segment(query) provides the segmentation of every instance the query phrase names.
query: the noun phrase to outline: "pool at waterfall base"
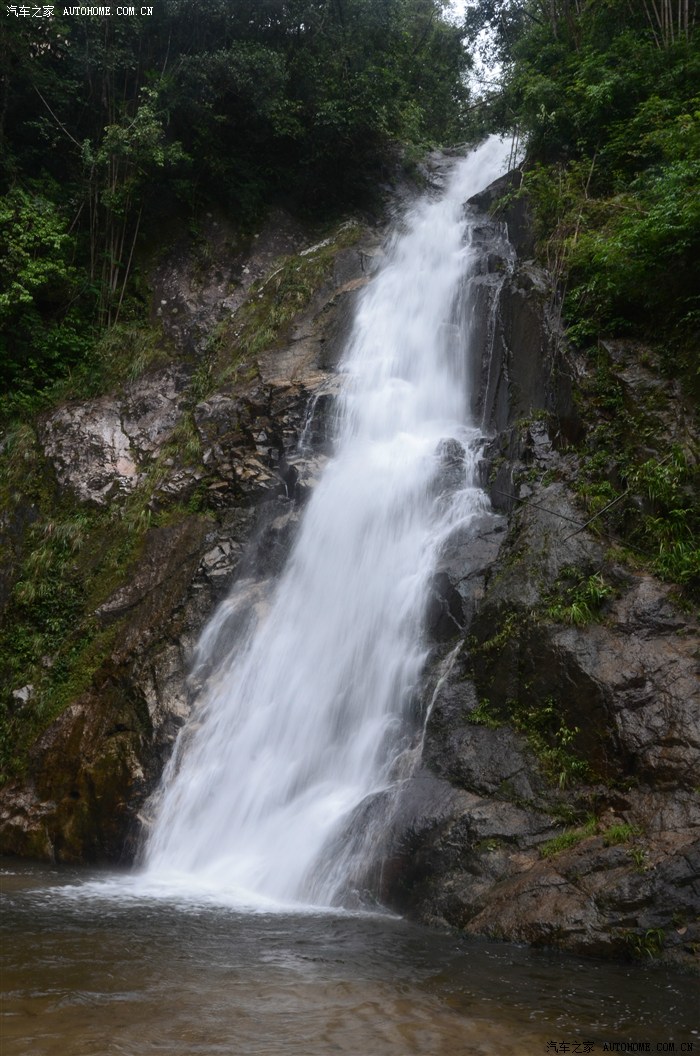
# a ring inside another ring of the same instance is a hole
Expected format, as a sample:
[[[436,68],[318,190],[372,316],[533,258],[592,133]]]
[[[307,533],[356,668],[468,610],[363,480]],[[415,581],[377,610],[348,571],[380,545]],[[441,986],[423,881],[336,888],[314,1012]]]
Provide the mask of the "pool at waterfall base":
[[[467,940],[456,932],[418,927],[390,914],[277,910],[240,911],[204,900],[139,895],[129,873],[109,874],[5,860],[2,865],[4,994],[0,1032],[2,1056],[296,1056],[467,1056],[532,1056],[556,1052],[652,1051],[700,1052],[697,1011],[697,979],[637,963],[615,965],[501,943]]]

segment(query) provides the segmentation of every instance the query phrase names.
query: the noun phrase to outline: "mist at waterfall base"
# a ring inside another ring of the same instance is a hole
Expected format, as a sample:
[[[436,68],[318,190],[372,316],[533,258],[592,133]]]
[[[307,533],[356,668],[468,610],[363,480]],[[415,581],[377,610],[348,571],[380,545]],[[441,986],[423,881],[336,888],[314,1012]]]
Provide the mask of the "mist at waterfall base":
[[[475,221],[464,207],[465,200],[504,171],[511,147],[494,136],[466,158],[456,162],[440,195],[425,195],[404,217],[387,249],[384,264],[363,293],[341,368],[343,384],[338,403],[336,448],[308,502],[287,564],[267,604],[251,609],[247,582],[238,583],[201,638],[196,664],[211,671],[164,778],[144,858],[143,884],[206,891],[244,905],[299,904],[345,905],[361,882],[373,841],[365,831],[359,840],[348,821],[358,806],[405,775],[413,763],[417,726],[413,712],[426,656],[422,630],[428,587],[441,544],[451,531],[487,509],[487,499],[473,481],[479,431],[469,420],[469,279],[479,270],[480,254],[470,240]],[[460,463],[458,484],[444,485],[446,458]]]

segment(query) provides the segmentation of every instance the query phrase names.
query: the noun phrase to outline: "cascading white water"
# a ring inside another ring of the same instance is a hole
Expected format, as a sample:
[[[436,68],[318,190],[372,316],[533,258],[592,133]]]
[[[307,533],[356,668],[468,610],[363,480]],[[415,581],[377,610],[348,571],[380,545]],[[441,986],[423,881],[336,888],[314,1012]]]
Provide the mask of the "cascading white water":
[[[332,904],[342,879],[336,870],[322,869],[323,857],[359,803],[386,786],[398,755],[406,748],[406,720],[425,660],[422,626],[428,586],[440,541],[454,526],[487,507],[483,494],[472,482],[474,456],[465,458],[464,484],[446,495],[439,487],[442,442],[453,439],[472,452],[478,431],[468,423],[467,362],[459,303],[473,260],[463,202],[504,171],[510,147],[494,138],[455,165],[443,195],[418,202],[389,247],[385,264],[364,292],[342,368],[346,378],[340,402],[336,453],[325,469],[305,511],[294,548],[267,607],[238,636],[206,682],[201,701],[165,775],[160,803],[145,853],[146,875],[229,894],[247,903],[261,899]],[[233,608],[243,605],[244,594],[233,595],[199,643],[202,663]]]

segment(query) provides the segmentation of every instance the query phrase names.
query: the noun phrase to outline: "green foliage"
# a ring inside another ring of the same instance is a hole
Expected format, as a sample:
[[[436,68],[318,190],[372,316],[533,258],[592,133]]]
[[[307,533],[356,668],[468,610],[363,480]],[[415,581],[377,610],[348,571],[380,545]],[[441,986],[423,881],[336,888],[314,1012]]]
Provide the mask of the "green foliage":
[[[676,446],[664,461],[648,460],[637,467],[631,476],[632,486],[643,494],[649,502],[636,533],[639,542],[654,554],[654,570],[663,578],[680,584],[692,596],[700,596],[700,501],[698,495],[698,467],[690,467],[684,453]]]
[[[583,826],[569,830],[551,839],[540,845],[539,851],[541,858],[551,858],[575,846],[596,833],[597,829],[597,819],[591,815]]]
[[[663,929],[653,928],[642,932],[635,932],[629,931],[622,933],[631,955],[637,959],[654,959],[660,956],[663,949],[665,938],[665,933]]]
[[[166,446],[165,455],[169,458],[175,455],[182,464],[186,465],[198,463],[202,452],[202,445],[200,436],[197,430],[192,412],[187,412],[181,418],[172,433]]]
[[[526,700],[507,700],[502,708],[496,706],[486,698],[482,698],[476,707],[468,713],[467,719],[470,723],[496,729],[509,723],[526,738],[529,746],[535,754],[546,776],[561,788],[586,780],[590,775],[590,766],[577,750],[575,743],[581,731],[578,727],[569,727],[564,720],[560,705],[551,696],[544,701],[529,696]]]
[[[604,580],[600,573],[594,573],[586,577],[579,569],[565,569],[557,584],[560,589],[558,596],[546,609],[547,616],[554,621],[568,623],[578,626],[583,626],[600,618],[601,608],[606,600],[612,593],[612,589]]]
[[[634,865],[636,871],[642,873],[646,871],[647,865],[647,853],[642,847],[632,847],[627,851]]]
[[[482,698],[479,702],[476,707],[469,712],[467,717],[469,722],[476,725],[482,725],[488,728],[493,729],[499,728],[503,726],[504,722],[502,718],[494,712],[491,702],[487,698]]]
[[[0,629],[0,783],[25,767],[29,747],[52,720],[91,683],[93,675],[108,654],[120,627],[117,621],[103,626],[94,611],[126,578],[141,548],[152,519],[148,503],[158,468],[121,506],[103,510],[72,506],[67,500],[58,504],[48,484],[33,429],[22,423],[6,436],[0,456],[0,499],[10,522],[20,499],[25,510],[28,503],[35,521],[24,530],[15,550],[16,576]],[[27,686],[24,700],[17,693]]]
[[[678,586],[686,598],[694,600],[700,598],[700,479],[700,467],[676,444],[661,458],[647,458],[649,446],[658,442],[659,427],[652,415],[648,421],[638,412],[628,412],[620,389],[611,371],[604,369],[598,372],[594,397],[597,407],[610,416],[610,422],[590,431],[577,490],[591,514],[600,514],[600,525],[617,533],[641,560],[663,579]],[[565,615],[556,601],[548,614],[553,618],[561,618]],[[616,487],[608,477],[614,472],[618,482]]]
[[[584,825],[573,829],[569,829],[541,845],[539,849],[541,857],[546,858],[554,857],[563,851],[579,844],[584,840],[601,832],[600,823],[594,815],[589,815]],[[623,844],[641,835],[641,829],[637,826],[625,823],[617,823],[602,831],[603,844],[607,847]],[[629,851],[638,869],[643,865],[645,855],[640,848],[634,848]],[[640,852],[632,855],[632,851]]]
[[[165,361],[167,357],[161,333],[155,328],[147,325],[141,321],[118,322],[109,329],[104,331],[95,345],[91,359],[91,376],[94,387],[104,390],[124,381],[133,382],[137,380],[148,370]]]
[[[7,100],[6,126],[10,134],[10,156],[17,168],[30,153],[35,160],[62,140],[72,158],[48,160],[55,173],[77,162],[105,205],[120,209],[136,181],[175,166],[178,180],[216,190],[217,197],[249,208],[278,188],[329,200],[346,193],[371,170],[378,172],[396,142],[421,143],[460,136],[466,91],[463,76],[469,62],[459,27],[443,19],[439,0],[343,0],[299,0],[293,4],[223,3],[196,4],[191,0],[169,0],[147,22],[137,17],[99,21],[56,18],[50,25],[9,25],[11,49],[6,61],[14,74]],[[41,96],[29,91],[37,72],[27,58],[33,49],[41,54]]]
[[[297,0],[293,3],[171,0],[155,8],[152,17],[82,18],[7,19],[0,63],[0,312],[0,417],[30,412],[53,392],[56,381],[108,377],[94,342],[117,324],[143,322],[144,306],[135,295],[134,271],[142,247],[172,211],[199,208],[211,198],[229,209],[240,230],[248,230],[273,203],[328,216],[377,194],[377,181],[396,168],[402,150],[414,151],[434,142],[462,137],[468,59],[458,27],[443,19],[441,0]],[[277,298],[291,303],[297,293],[290,288]]]
[[[640,401],[629,397],[629,387],[601,344],[589,351],[592,375],[580,395],[582,416],[600,420],[589,430],[582,453],[582,471],[576,487],[593,520],[591,529],[616,532],[633,552],[663,579],[680,587],[686,599],[700,598],[700,512],[697,455],[690,446],[667,448],[667,429],[657,410],[673,411],[658,376],[679,377],[691,401],[698,396],[697,298],[700,285],[698,242],[700,231],[700,154],[698,97],[687,93],[688,76],[699,69],[698,56],[683,45],[660,52],[655,43],[646,39],[660,75],[653,83],[642,83],[631,120],[614,119],[601,127],[597,153],[535,163],[525,178],[525,186],[536,213],[541,252],[565,292],[564,307],[569,337],[584,345],[603,336],[626,335],[625,354],[629,363],[637,356],[649,375],[649,395]],[[556,602],[550,617],[565,620],[568,614]],[[569,611],[572,623],[589,617],[586,611]],[[656,333],[661,340],[651,345],[649,335]],[[643,335],[643,346],[631,338]]]
[[[57,206],[47,198],[15,187],[0,200],[0,387],[10,394],[6,406],[21,409],[20,394],[31,388],[42,389],[81,362],[89,348],[91,336],[79,309],[84,278],[72,262],[75,251],[75,240]]]
[[[185,158],[179,142],[167,142],[165,128],[168,114],[162,103],[163,84],[153,87],[141,87],[136,100],[110,108],[110,123],[101,129],[98,141],[94,145],[88,137],[81,143],[81,158],[88,187],[90,280],[99,285],[98,318],[103,325],[112,326],[119,319],[126,291],[145,204],[156,182],[162,179],[161,170],[174,167]]]
[[[535,753],[546,775],[561,788],[578,783],[590,777],[590,766],[576,749],[575,743],[581,728],[568,726],[563,719],[560,706],[551,696],[543,701],[534,700],[516,702],[510,717],[514,727],[525,735],[529,745]]]
[[[120,628],[117,621],[103,627],[94,611],[123,579],[142,544],[151,520],[140,495],[127,504],[125,517],[119,511],[67,510],[38,523],[27,535],[24,554],[0,631],[0,783],[23,768],[30,745],[43,730],[73,700],[90,685],[94,674],[106,658]],[[28,699],[22,702],[14,695],[21,687],[31,686]]]
[[[561,0],[479,0],[466,20],[473,36],[488,25],[505,73],[503,89],[490,105],[491,122],[501,128],[516,122],[529,150],[523,189],[535,206],[540,253],[553,271],[563,297],[563,312],[572,338],[584,345],[600,334],[644,337],[654,334],[679,349],[673,368],[692,394],[700,391],[697,350],[700,288],[700,65],[696,24],[683,0],[664,0],[658,4],[634,4],[621,0],[585,4]]]
[[[670,307],[681,326],[693,322],[700,307],[697,281],[696,262],[700,245],[700,155],[695,159],[669,162],[637,177],[630,186],[629,192],[616,195],[598,208],[598,225],[581,235],[569,254],[570,287],[566,313],[577,327],[575,333],[579,338],[602,329],[622,334],[639,332],[639,313],[646,320],[661,320]]]
[[[480,653],[485,655],[498,652],[512,640],[516,636],[522,620],[521,614],[514,612],[508,612],[504,617],[497,633],[485,641],[479,644],[478,648]]]
[[[14,766],[23,746],[35,735],[39,724],[53,713],[52,702],[41,692],[49,677],[55,686],[70,678],[71,656],[75,648],[85,640],[84,631],[77,640],[74,635],[84,607],[85,586],[77,572],[77,563],[91,528],[92,514],[80,511],[67,517],[38,524],[28,533],[25,557],[21,565],[0,634],[0,683],[2,690],[1,740],[5,750],[12,749],[13,754],[1,760],[3,769]],[[30,699],[20,709],[10,693],[24,686],[32,686]]]
[[[627,842],[641,834],[641,829],[637,826],[626,823],[618,823],[606,829],[603,835],[603,842],[606,847],[619,845]]]

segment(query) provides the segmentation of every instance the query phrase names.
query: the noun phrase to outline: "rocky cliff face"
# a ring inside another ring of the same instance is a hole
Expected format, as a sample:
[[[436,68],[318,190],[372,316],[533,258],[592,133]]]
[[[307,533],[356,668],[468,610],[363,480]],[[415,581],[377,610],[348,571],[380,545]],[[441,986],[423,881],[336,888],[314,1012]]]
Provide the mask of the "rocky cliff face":
[[[579,953],[656,958],[697,965],[700,948],[700,712],[697,620],[670,588],[620,556],[598,518],[589,519],[576,492],[588,435],[599,425],[593,407],[574,400],[592,367],[566,347],[557,321],[548,276],[533,265],[526,208],[518,202],[500,216],[513,230],[519,255],[500,289],[494,311],[493,358],[480,378],[480,410],[491,435],[482,467],[494,511],[468,540],[457,535],[446,547],[438,590],[460,628],[445,636],[445,622],[434,622],[435,660],[425,697],[428,714],[421,765],[398,799],[381,876],[385,900],[424,921],[449,923],[472,934],[561,947]],[[642,402],[649,387],[666,390],[655,401],[657,437],[683,436],[683,409],[672,381],[663,382],[621,346],[608,346],[613,369],[625,375],[628,398]],[[479,198],[486,207],[505,190],[501,184]]]
[[[13,530],[15,564],[23,559],[20,527],[28,522],[37,525],[42,539],[68,508],[74,519],[85,514],[90,527],[65,577],[79,576],[83,595],[92,593],[92,609],[80,614],[94,654],[89,682],[81,692],[63,692],[64,704],[54,721],[41,720],[52,698],[52,671],[64,659],[46,655],[42,683],[16,687],[12,702],[16,729],[44,725],[20,773],[0,790],[1,851],[59,861],[128,861],[133,858],[144,819],[143,812],[190,707],[189,673],[192,650],[202,628],[237,573],[263,580],[280,570],[305,496],[328,451],[326,420],[335,386],[333,369],[344,340],[356,291],[365,283],[379,245],[379,235],[356,225],[316,244],[288,218],[277,213],[245,253],[233,254],[224,221],[210,219],[210,251],[204,271],[196,245],[183,238],[153,267],[154,312],[176,351],[173,361],[106,396],[61,407],[39,422],[36,442],[29,448],[32,465],[40,467],[43,511],[26,496],[10,503],[4,529]],[[269,335],[269,346],[238,363],[237,339],[252,305],[257,317],[274,312],[281,298],[274,282],[285,268],[295,273],[309,267],[318,285],[299,296],[291,320]],[[17,587],[6,565],[2,601],[10,620]]]
[[[697,624],[668,587],[620,556],[598,518],[585,514],[577,490],[583,449],[594,423],[579,398],[591,367],[567,349],[558,325],[548,277],[532,261],[532,234],[525,206],[517,204],[484,225],[484,241],[492,245],[475,322],[490,353],[474,370],[474,409],[489,436],[481,469],[494,511],[446,541],[426,617],[434,651],[424,686],[420,762],[395,802],[376,881],[386,902],[423,921],[452,924],[470,933],[557,946],[580,952],[694,961],[700,947],[700,735]],[[224,222],[211,220],[211,253],[204,267],[191,246],[182,242],[153,266],[154,312],[182,355],[109,396],[59,409],[42,420],[32,456],[46,474],[54,503],[94,511],[96,525],[116,509],[138,537],[120,571],[109,577],[99,565],[88,626],[100,648],[89,680],[42,729],[23,772],[0,791],[0,831],[3,851],[64,861],[131,860],[148,801],[190,705],[189,667],[194,642],[234,576],[248,575],[260,591],[283,563],[307,491],[326,455],[336,380],[333,371],[349,322],[356,290],[367,281],[380,239],[368,230],[315,246],[286,218],[276,217],[248,252],[232,253]],[[284,295],[282,254],[297,268],[323,255],[324,268],[315,292],[242,363],[235,352],[246,336],[246,312]],[[654,390],[659,435],[681,437],[685,427],[672,388],[618,344],[605,351],[632,401]],[[22,529],[43,516],[33,503],[15,503],[3,526],[19,555]],[[18,685],[13,707],[32,709],[39,688]],[[497,185],[476,202],[486,213],[507,187]],[[448,482],[460,453],[445,451],[445,477]],[[5,567],[2,603],[9,606],[13,581]],[[501,238],[505,223],[515,245],[516,258]],[[105,527],[89,541],[99,550]]]

